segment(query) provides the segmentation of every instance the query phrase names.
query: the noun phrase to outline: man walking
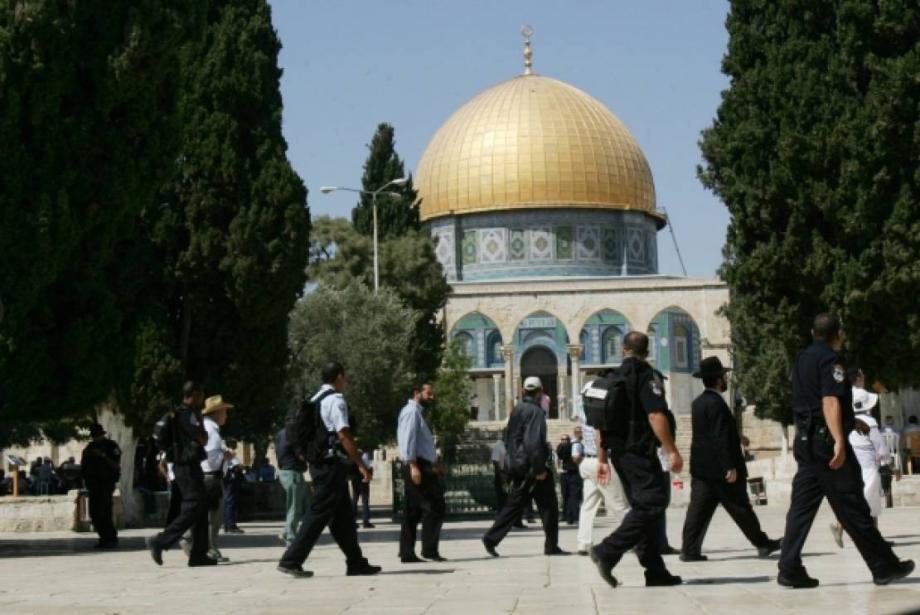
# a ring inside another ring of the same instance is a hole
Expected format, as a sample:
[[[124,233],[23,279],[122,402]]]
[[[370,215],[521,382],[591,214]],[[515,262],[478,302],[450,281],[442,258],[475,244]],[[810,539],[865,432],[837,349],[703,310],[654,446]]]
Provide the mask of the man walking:
[[[117,532],[113,520],[113,494],[115,486],[120,477],[120,467],[121,451],[117,444],[106,437],[106,432],[100,424],[94,422],[90,428],[91,441],[83,451],[81,459],[81,467],[84,483],[89,493],[89,512],[93,527],[100,537],[94,548],[101,549],[115,548],[118,544]]]
[[[668,408],[661,379],[647,362],[649,342],[647,335],[634,330],[624,337],[624,360],[619,370],[625,379],[630,406],[630,436],[615,440],[600,429],[601,444],[599,448],[597,482],[603,486],[611,479],[607,462],[607,448],[612,449],[613,465],[620,477],[631,508],[618,528],[601,543],[591,549],[591,556],[602,578],[614,588],[619,583],[611,571],[629,549],[634,549],[645,572],[646,586],[670,586],[682,583],[682,578],[668,573],[660,553],[660,526],[669,500],[668,485],[661,463],[656,454],[656,446],[660,445],[670,461],[670,470],[678,474],[682,469],[683,461],[674,443],[667,413]]]
[[[162,566],[162,552],[173,546],[187,530],[192,529],[192,544],[188,559],[189,567],[217,565],[217,560],[207,557],[208,545],[208,504],[201,464],[206,457],[203,446],[208,443],[208,435],[203,427],[199,410],[204,399],[203,388],[195,382],[187,382],[183,388],[183,401],[173,412],[168,428],[172,433],[172,444],[166,448],[166,462],[172,464],[175,491],[181,499],[179,513],[162,532],[146,539],[146,544],[155,563]]]
[[[559,467],[562,496],[563,501],[562,508],[563,518],[566,523],[571,525],[576,523],[579,515],[579,511],[582,501],[582,480],[578,471],[578,465],[573,458],[573,454],[581,454],[582,448],[581,440],[582,436],[580,429],[576,427],[574,435],[574,443],[567,434],[562,437],[562,441],[556,450],[557,462]]]
[[[598,483],[598,458],[597,435],[596,430],[587,424],[584,412],[584,405],[581,400],[578,405],[577,414],[582,424],[579,428],[582,435],[581,455],[573,455],[573,459],[578,465],[579,474],[583,481],[583,499],[578,516],[577,549],[578,554],[587,556],[593,544],[593,525],[599,508],[602,503],[608,513],[614,515],[618,523],[629,509],[619,477],[613,471],[608,462],[608,481],[602,485]],[[582,390],[582,400],[585,393],[592,385],[589,381]]]
[[[701,553],[702,545],[709,524],[718,505],[722,506],[757,550],[760,557],[766,557],[781,547],[781,540],[770,540],[762,529],[750,502],[746,488],[747,472],[735,419],[722,395],[728,388],[728,368],[724,368],[718,357],[707,357],[701,361],[700,370],[692,375],[696,378],[701,378],[706,390],[692,402],[692,437],[690,462],[691,484],[691,497],[683,529],[681,561],[688,562],[707,561],[707,557]]]
[[[551,469],[550,450],[546,435],[546,416],[538,401],[542,394],[542,384],[538,377],[532,376],[525,379],[523,399],[515,406],[509,419],[506,435],[507,465],[511,481],[509,497],[505,505],[500,511],[493,525],[482,540],[487,553],[498,558],[496,548],[515,523],[519,522],[528,499],[532,496],[539,510],[545,535],[544,554],[551,556],[570,554],[558,547],[558,503]]]
[[[217,546],[218,533],[223,522],[224,500],[224,464],[233,455],[225,446],[220,434],[220,428],[226,423],[228,410],[234,408],[231,404],[224,402],[221,395],[208,397],[202,412],[203,423],[208,439],[204,447],[206,457],[201,463],[207,500],[209,531],[207,556],[219,562],[229,561],[220,551]]]
[[[357,537],[348,485],[348,458],[357,466],[365,481],[369,481],[369,475],[358,454],[349,422],[349,410],[343,394],[348,384],[344,367],[336,362],[331,362],[322,370],[323,385],[310,401],[319,405],[319,421],[315,427],[325,433],[323,459],[310,460],[314,491],[310,507],[292,542],[283,555],[277,568],[280,572],[299,578],[311,577],[314,573],[301,568],[326,526],[346,557],[346,576],[372,575],[380,572],[381,567],[371,565],[363,556]]]
[[[286,437],[286,428],[282,427],[276,434],[275,439],[276,454],[279,466],[279,480],[285,492],[286,500],[286,511],[285,524],[278,537],[286,547],[290,546],[296,535],[298,527],[309,505],[309,490],[303,474],[306,470],[306,463],[297,453]]]
[[[446,511],[444,492],[439,478],[440,468],[436,463],[437,455],[433,437],[423,412],[435,402],[434,391],[429,383],[413,387],[411,397],[399,413],[397,437],[399,449],[404,465],[404,517],[401,529],[399,555],[401,563],[418,563],[424,561],[415,555],[417,523],[422,522],[422,557],[434,561],[447,561],[439,552],[440,531]]]
[[[812,331],[813,343],[797,357],[792,374],[792,399],[796,430],[794,454],[798,467],[792,486],[792,493],[779,564],[778,584],[795,588],[815,588],[820,582],[809,576],[802,563],[801,552],[821,502],[826,496],[837,518],[851,537],[872,573],[875,584],[884,585],[908,575],[914,570],[914,561],[900,561],[876,528],[863,494],[861,472],[847,437],[855,422],[846,367],[840,352],[843,345],[843,324],[836,314],[822,313],[815,318]]]

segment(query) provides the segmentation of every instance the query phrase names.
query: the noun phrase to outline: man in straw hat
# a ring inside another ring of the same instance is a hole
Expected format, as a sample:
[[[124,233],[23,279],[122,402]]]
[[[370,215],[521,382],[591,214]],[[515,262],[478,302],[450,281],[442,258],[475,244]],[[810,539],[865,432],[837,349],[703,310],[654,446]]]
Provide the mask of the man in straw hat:
[[[570,555],[558,547],[558,507],[552,471],[551,453],[547,439],[546,415],[539,403],[542,392],[542,383],[537,376],[525,378],[523,399],[513,408],[505,434],[507,457],[506,463],[511,481],[508,500],[498,514],[495,522],[482,539],[486,551],[494,557],[499,557],[496,548],[515,523],[519,522],[530,495],[539,509],[545,535],[544,554],[549,556]]]
[[[728,388],[728,373],[731,368],[725,368],[718,357],[707,357],[701,361],[700,370],[692,375],[702,380],[706,389],[692,402],[692,437],[690,463],[691,483],[691,498],[684,524],[681,560],[687,562],[707,561],[707,557],[701,554],[702,545],[709,524],[718,505],[722,505],[747,538],[757,548],[759,557],[766,557],[781,547],[781,540],[772,540],[763,532],[749,499],[746,488],[747,472],[735,419],[723,396]]]
[[[224,401],[221,395],[216,395],[206,399],[204,408],[202,412],[204,428],[209,438],[204,446],[206,457],[201,463],[207,500],[209,529],[208,538],[208,557],[220,562],[228,561],[217,547],[217,536],[223,520],[223,478],[225,461],[232,457],[233,453],[227,449],[220,435],[220,428],[226,423],[228,410],[234,406]]]

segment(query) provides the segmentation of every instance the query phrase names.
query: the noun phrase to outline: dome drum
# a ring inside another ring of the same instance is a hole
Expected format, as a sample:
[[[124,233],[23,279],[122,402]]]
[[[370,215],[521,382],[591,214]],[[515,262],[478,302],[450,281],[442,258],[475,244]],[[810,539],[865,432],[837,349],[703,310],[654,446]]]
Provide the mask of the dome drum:
[[[449,281],[488,281],[534,277],[653,275],[658,273],[657,254],[657,226],[653,219],[641,212],[588,209],[560,209],[506,210],[437,218],[425,224],[437,241],[437,254]]]

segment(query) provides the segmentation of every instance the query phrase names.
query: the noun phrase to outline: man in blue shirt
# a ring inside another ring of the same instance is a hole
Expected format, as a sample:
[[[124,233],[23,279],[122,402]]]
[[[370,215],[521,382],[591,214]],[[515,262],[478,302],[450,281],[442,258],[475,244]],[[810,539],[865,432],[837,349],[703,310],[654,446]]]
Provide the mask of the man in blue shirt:
[[[399,556],[402,563],[418,563],[424,561],[416,556],[414,550],[418,522],[422,521],[422,557],[435,561],[447,561],[439,553],[440,532],[446,510],[443,487],[438,476],[443,472],[437,462],[437,455],[433,435],[422,412],[436,401],[431,384],[426,383],[412,388],[412,396],[399,413],[397,437],[400,454],[404,463],[404,518],[401,530]]]

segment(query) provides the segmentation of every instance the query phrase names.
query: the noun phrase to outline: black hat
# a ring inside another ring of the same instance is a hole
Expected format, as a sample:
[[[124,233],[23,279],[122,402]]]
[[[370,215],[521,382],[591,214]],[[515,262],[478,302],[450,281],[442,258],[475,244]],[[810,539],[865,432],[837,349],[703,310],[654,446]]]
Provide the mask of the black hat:
[[[89,433],[90,431],[90,436],[94,438],[99,436],[106,435],[106,432],[102,426],[98,423],[94,423],[90,426]]]
[[[700,364],[700,369],[691,375],[697,378],[708,378],[720,376],[730,371],[732,371],[731,368],[725,368],[718,357],[713,356],[703,359]]]

